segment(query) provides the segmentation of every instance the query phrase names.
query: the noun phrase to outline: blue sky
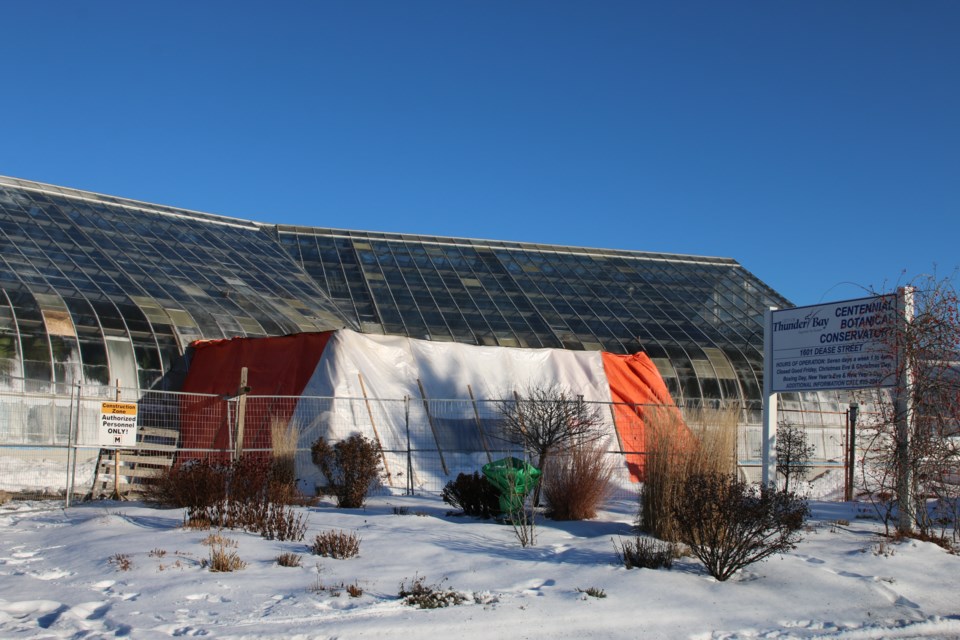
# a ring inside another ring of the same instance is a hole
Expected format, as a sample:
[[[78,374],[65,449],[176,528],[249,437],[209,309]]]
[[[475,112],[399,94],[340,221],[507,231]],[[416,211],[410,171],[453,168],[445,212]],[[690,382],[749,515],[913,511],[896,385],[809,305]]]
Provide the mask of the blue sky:
[[[887,288],[933,268],[948,276],[960,261],[960,2],[859,0],[659,2],[398,2],[159,2],[6,0],[0,7],[0,174],[267,222],[733,257],[798,305],[863,296],[863,287]]]

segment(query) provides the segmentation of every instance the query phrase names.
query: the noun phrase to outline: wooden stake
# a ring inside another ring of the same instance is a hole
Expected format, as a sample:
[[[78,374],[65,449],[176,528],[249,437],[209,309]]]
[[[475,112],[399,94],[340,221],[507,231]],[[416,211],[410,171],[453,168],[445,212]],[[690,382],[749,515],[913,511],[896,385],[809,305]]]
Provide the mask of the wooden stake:
[[[615,405],[612,402],[609,406],[612,420],[613,420],[613,429],[616,440],[620,451],[624,452],[623,442],[622,441],[617,424]],[[634,412],[639,419],[639,414],[635,411]]]
[[[492,462],[492,458],[486,440],[478,410],[478,406],[473,393],[471,385],[467,385],[474,412],[476,424],[480,440],[488,458],[488,462]]]
[[[248,383],[248,367],[242,367],[238,392],[239,398],[238,402],[237,425],[237,434],[235,450],[235,459],[239,459],[242,455],[244,439],[244,427],[246,403],[246,395],[249,390]]]
[[[434,437],[443,470],[445,475],[449,475],[449,471],[444,458],[440,445],[436,429],[431,415],[429,409],[428,401],[421,380],[417,379],[419,389],[423,400],[423,403],[430,427]]]
[[[114,449],[114,486],[113,499],[120,500],[119,483],[119,467],[120,449]],[[120,378],[116,379],[115,397],[115,401],[120,403],[121,397],[121,389],[120,385],[121,383]]]
[[[364,400],[371,424],[381,455],[387,477],[388,483],[392,488],[392,477],[378,431],[375,423],[374,416],[367,394],[362,374],[358,372],[358,376]]]

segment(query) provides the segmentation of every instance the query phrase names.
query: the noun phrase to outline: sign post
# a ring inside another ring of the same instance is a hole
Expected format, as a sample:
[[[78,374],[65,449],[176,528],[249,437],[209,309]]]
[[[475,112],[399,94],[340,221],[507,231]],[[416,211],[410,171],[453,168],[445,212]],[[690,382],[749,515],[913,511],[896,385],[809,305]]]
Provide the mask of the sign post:
[[[771,486],[775,484],[776,478],[776,429],[778,409],[778,395],[772,390],[773,364],[772,317],[777,308],[772,306],[764,312],[764,365],[762,418],[763,422],[762,433],[762,486]]]

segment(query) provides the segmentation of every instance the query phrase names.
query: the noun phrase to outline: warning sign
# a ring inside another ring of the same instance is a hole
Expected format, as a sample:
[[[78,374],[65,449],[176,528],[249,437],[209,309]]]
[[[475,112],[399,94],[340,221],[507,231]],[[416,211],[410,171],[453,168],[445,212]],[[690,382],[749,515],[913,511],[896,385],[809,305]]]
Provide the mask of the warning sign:
[[[101,447],[112,448],[134,448],[136,444],[137,408],[136,403],[104,402],[101,405],[99,435],[98,441]]]

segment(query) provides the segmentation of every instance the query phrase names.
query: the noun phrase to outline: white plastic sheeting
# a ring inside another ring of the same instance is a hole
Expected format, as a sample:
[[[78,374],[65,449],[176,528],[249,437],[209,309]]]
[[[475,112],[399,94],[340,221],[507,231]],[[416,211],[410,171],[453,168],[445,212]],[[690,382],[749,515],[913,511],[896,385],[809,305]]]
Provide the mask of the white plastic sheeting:
[[[512,398],[532,388],[556,388],[591,402],[612,402],[600,352],[474,346],[455,343],[423,341],[402,337],[361,334],[341,329],[331,337],[312,377],[302,392],[303,396],[335,398],[324,415],[318,415],[304,401],[299,404],[292,419],[302,428],[302,445],[307,446],[319,436],[335,441],[356,433],[379,440],[384,450],[403,451],[407,449],[407,407],[402,400],[409,397],[409,445],[414,452],[413,487],[441,486],[460,472],[473,472],[492,458],[501,457],[514,447],[496,436],[496,409],[490,401]],[[385,456],[392,487],[405,487],[406,455],[389,453]],[[611,413],[603,412],[611,440],[615,438]],[[301,477],[316,478],[316,473],[301,468]],[[478,403],[469,402],[471,392]],[[429,414],[423,399],[429,400]]]

